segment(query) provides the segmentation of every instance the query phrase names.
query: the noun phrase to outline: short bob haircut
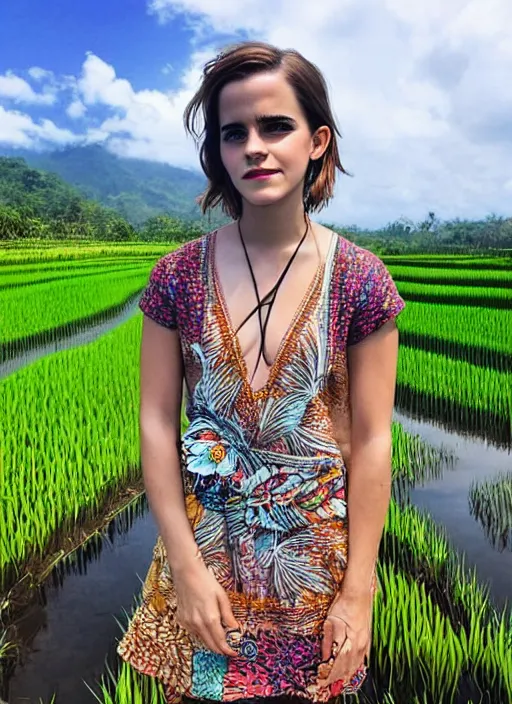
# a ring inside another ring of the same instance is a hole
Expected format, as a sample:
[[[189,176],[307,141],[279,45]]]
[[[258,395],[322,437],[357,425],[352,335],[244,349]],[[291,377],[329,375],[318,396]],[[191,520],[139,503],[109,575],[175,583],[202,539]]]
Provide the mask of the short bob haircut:
[[[286,78],[290,84],[305,115],[312,135],[320,126],[328,126],[331,131],[330,142],[323,156],[316,160],[311,160],[305,176],[303,200],[306,213],[321,210],[333,196],[336,169],[348,175],[341,163],[336,136],[341,135],[336,125],[330,104],[326,83],[319,69],[295,50],[281,50],[271,44],[250,41],[237,44],[226,48],[204,66],[201,86],[186,107],[183,118],[186,131],[200,144],[200,162],[208,181],[207,190],[198,198],[203,214],[220,204],[224,213],[237,220],[242,216],[242,197],[234,186],[222,162],[220,152],[220,129],[218,107],[220,90],[229,82],[243,79],[261,72],[283,70]],[[204,124],[203,129],[198,130],[198,115],[200,111]]]

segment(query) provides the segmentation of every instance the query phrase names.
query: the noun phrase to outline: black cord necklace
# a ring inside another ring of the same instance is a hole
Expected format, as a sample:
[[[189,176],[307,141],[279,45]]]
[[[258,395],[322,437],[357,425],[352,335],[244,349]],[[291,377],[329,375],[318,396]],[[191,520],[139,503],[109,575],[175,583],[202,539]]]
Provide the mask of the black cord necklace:
[[[310,222],[305,213],[306,229],[294,252],[279,277],[276,283],[261,300],[260,298],[259,291],[244,239],[241,232],[240,221],[238,221],[238,230],[251,276],[256,297],[258,303],[255,308],[251,311],[238,327],[235,333],[236,335],[246,322],[257,312],[260,327],[261,341],[256,363],[250,383],[252,383],[262,356],[267,366],[271,366],[265,355],[265,337],[268,323],[272,308],[275,302],[278,290],[286,275],[308,233]],[[264,323],[262,317],[262,310],[263,306],[268,306],[267,314]]]

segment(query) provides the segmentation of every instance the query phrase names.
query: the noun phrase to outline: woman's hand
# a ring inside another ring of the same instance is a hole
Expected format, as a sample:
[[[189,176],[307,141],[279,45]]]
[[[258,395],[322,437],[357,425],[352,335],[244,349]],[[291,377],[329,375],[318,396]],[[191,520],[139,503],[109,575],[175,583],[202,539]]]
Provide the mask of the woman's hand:
[[[365,657],[369,657],[371,644],[371,631],[373,596],[371,592],[355,595],[344,595],[342,591],[331,606],[324,624],[324,634],[322,644],[322,661],[326,663],[333,654],[335,658],[331,669],[327,676],[320,670],[318,685],[326,687],[338,680],[344,680],[347,684],[355,673],[364,663]]]
[[[228,645],[224,628],[240,629],[239,625],[235,618],[226,591],[201,559],[188,564],[185,568],[172,571],[172,575],[177,597],[177,607],[176,618],[180,626],[201,640],[208,649],[219,654],[235,657],[240,655]]]

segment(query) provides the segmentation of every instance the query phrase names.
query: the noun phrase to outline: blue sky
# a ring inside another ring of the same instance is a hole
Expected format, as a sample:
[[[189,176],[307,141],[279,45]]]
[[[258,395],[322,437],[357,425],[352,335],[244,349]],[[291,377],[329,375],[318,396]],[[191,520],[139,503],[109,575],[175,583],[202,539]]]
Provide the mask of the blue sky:
[[[195,147],[182,128],[182,110],[198,85],[202,66],[225,44],[242,38],[258,38],[284,47],[295,47],[322,69],[330,88],[331,99],[343,138],[340,144],[343,164],[355,178],[340,178],[332,204],[318,218],[339,223],[375,226],[401,218],[419,221],[432,209],[443,219],[484,217],[492,212],[512,216],[512,80],[511,3],[507,0],[352,0],[325,0],[315,3],[292,0],[89,0],[85,3],[74,0],[17,0],[0,4],[0,147],[51,149],[96,142],[123,156],[148,158],[187,168],[199,168]]]

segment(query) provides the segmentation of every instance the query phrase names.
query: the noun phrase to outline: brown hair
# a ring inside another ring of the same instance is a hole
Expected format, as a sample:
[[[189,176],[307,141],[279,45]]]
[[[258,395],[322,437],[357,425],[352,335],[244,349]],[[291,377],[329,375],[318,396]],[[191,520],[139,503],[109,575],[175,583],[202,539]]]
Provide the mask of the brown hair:
[[[311,134],[321,126],[327,125],[331,131],[331,137],[328,147],[321,158],[310,161],[304,183],[304,206],[307,213],[322,209],[333,196],[336,168],[347,174],[341,163],[335,134],[341,135],[336,125],[329,101],[327,85],[319,69],[295,50],[282,50],[264,42],[243,42],[225,49],[204,65],[202,84],[186,107],[184,114],[185,130],[198,141],[204,136],[200,149],[200,163],[208,179],[208,187],[199,200],[203,213],[220,203],[224,212],[236,220],[242,215],[242,200],[225,169],[220,156],[220,130],[218,104],[220,91],[229,82],[242,79],[258,73],[282,69],[295,94],[307,120]],[[199,132],[196,119],[201,111],[205,127]]]

